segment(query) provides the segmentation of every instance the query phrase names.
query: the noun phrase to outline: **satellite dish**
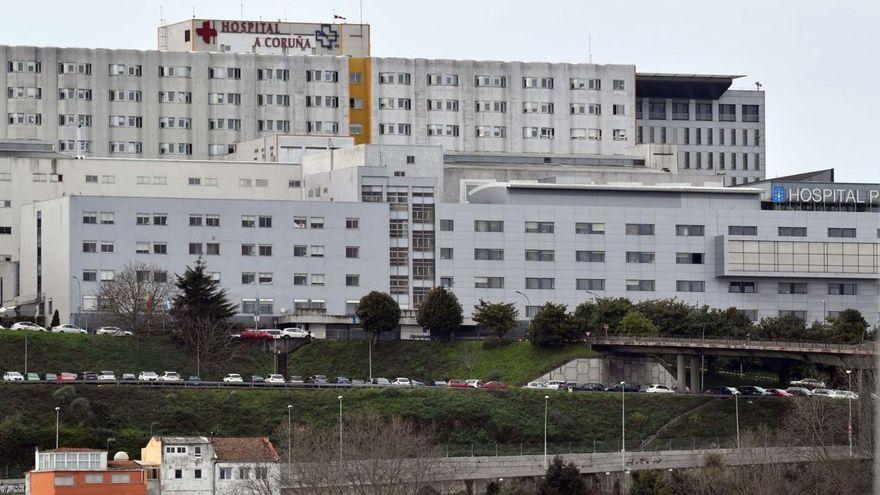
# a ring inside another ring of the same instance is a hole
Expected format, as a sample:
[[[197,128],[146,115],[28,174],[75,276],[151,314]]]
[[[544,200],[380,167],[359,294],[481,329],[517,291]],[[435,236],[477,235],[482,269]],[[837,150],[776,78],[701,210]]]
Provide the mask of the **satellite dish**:
[[[281,307],[280,309],[280,313],[282,314],[286,314],[287,312],[287,308],[285,307]]]

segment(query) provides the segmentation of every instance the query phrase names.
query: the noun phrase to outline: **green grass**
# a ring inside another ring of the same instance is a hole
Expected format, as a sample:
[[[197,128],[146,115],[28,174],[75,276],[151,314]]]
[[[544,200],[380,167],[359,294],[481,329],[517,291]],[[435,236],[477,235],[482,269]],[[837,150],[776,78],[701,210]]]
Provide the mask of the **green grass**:
[[[28,467],[34,447],[50,447],[54,442],[54,406],[61,406],[62,428],[61,440],[63,446],[104,447],[107,437],[116,438],[111,450],[125,450],[135,457],[148,439],[151,426],[156,434],[236,436],[249,435],[272,435],[278,426],[286,423],[288,404],[292,404],[295,421],[333,427],[337,419],[339,390],[272,390],[164,389],[116,386],[75,386],[76,397],[87,399],[89,406],[84,413],[71,406],[72,397],[60,398],[55,385],[0,385],[0,462],[0,466]],[[620,395],[608,393],[572,393],[515,389],[502,392],[441,389],[396,389],[342,390],[346,416],[370,409],[388,417],[400,416],[437,430],[436,443],[452,445],[453,453],[468,453],[470,443],[482,448],[498,443],[509,450],[520,443],[537,447],[543,440],[544,394],[549,395],[548,438],[557,450],[570,443],[573,450],[589,451],[595,441],[601,450],[615,450],[620,432]],[[699,416],[668,432],[677,437],[732,435],[727,429],[732,416],[725,401],[697,396],[675,396],[644,394],[627,394],[627,444],[635,446],[672,419],[709,401],[719,403],[699,412]],[[777,419],[785,411],[776,406],[786,401],[760,400],[746,408],[741,402],[741,421],[743,430]]]

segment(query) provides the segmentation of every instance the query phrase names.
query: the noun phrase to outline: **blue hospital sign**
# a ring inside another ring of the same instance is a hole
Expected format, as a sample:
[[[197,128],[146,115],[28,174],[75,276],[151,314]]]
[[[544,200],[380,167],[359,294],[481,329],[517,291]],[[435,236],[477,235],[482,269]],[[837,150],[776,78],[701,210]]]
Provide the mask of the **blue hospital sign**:
[[[771,197],[772,202],[777,203],[786,202],[786,192],[784,187],[780,186],[776,186],[772,188]]]

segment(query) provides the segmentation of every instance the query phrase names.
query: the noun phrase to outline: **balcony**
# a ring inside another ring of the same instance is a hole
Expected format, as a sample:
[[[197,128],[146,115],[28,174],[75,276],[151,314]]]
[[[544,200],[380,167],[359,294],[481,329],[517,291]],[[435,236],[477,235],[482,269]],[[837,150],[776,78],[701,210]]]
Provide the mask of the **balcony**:
[[[757,115],[743,115],[742,117],[742,121],[745,122],[755,122],[755,123],[759,122],[759,116]]]
[[[696,116],[696,120],[699,121],[712,121],[713,116],[712,113],[697,113]]]
[[[650,113],[649,111],[649,120],[667,120],[666,112],[651,111]]]
[[[685,121],[690,120],[689,112],[685,112],[683,113],[679,112],[677,113],[673,113],[673,120],[683,120]]]
[[[719,115],[719,121],[726,122],[735,122],[736,120],[736,115],[734,114],[730,114],[722,113],[720,114]]]

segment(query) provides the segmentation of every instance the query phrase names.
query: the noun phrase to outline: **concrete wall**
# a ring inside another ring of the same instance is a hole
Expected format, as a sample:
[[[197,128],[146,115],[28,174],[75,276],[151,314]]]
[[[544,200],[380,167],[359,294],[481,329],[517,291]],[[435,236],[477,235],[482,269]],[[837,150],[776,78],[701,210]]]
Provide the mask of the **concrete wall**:
[[[545,382],[549,380],[563,380],[569,383],[583,384],[588,383],[599,383],[609,386],[622,381],[639,385],[661,384],[673,388],[677,383],[674,377],[662,366],[650,358],[613,356],[611,357],[575,359],[539,377],[537,381]]]

